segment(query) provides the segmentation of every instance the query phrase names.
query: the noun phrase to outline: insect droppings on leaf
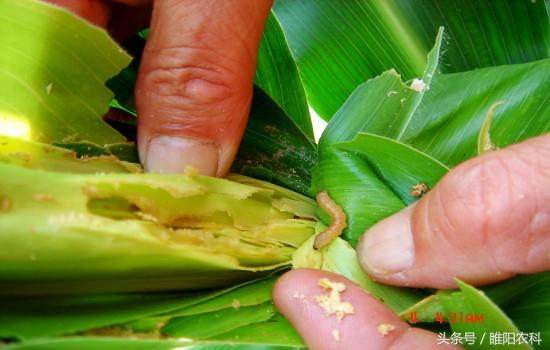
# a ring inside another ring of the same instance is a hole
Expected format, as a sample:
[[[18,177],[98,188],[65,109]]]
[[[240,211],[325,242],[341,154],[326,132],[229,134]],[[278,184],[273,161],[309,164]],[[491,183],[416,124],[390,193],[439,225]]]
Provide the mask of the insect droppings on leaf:
[[[321,306],[327,315],[335,315],[340,322],[347,314],[352,314],[355,312],[352,304],[346,301],[342,301],[340,293],[344,291],[346,288],[345,284],[338,282],[333,282],[326,278],[321,278],[318,283],[327,293],[320,295],[314,297],[314,300]]]
[[[231,304],[233,308],[238,310],[240,308],[241,304],[240,300],[236,299],[233,299],[232,304]]]
[[[391,324],[387,323],[382,323],[377,326],[377,331],[384,336],[388,334],[392,331],[395,330],[395,326]]]
[[[342,209],[331,199],[326,191],[322,191],[317,194],[316,199],[320,207],[331,216],[331,222],[330,226],[316,236],[313,244],[315,249],[319,249],[328,244],[335,238],[339,236],[347,226],[346,219],[346,215]]]
[[[411,196],[418,198],[422,196],[429,191],[429,188],[427,184],[421,182],[412,186],[410,192]]]

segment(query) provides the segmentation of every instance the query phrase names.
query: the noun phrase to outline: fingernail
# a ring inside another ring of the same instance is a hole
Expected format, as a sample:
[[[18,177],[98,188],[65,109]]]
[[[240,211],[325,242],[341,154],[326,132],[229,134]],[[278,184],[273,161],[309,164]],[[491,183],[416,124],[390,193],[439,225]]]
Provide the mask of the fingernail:
[[[358,249],[360,262],[366,270],[375,274],[384,276],[401,272],[410,268],[413,264],[415,256],[413,235],[411,229],[411,222],[412,206],[378,223],[365,233],[360,242]]]
[[[191,138],[168,136],[159,136],[152,139],[149,143],[146,157],[144,161],[145,170],[150,172],[167,173],[182,173],[188,165],[197,169],[201,175],[215,176],[218,168],[219,150],[217,146],[212,142]]]

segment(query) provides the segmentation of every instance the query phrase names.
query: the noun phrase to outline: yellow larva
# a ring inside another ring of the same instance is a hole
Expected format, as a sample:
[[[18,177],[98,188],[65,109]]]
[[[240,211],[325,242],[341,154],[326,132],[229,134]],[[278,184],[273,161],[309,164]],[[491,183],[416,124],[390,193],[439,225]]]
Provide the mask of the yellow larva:
[[[334,238],[338,237],[347,226],[346,219],[346,215],[342,209],[331,199],[326,191],[322,191],[317,194],[316,199],[321,208],[331,216],[331,224],[328,228],[317,235],[314,241],[314,248],[319,249],[331,242]]]

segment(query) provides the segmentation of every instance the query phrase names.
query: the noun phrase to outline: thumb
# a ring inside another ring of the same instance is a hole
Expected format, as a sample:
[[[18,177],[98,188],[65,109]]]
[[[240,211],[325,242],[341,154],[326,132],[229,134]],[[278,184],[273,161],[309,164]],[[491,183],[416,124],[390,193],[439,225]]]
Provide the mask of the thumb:
[[[390,284],[419,287],[450,288],[456,287],[453,278],[457,277],[471,284],[485,284],[499,281],[520,273],[533,273],[550,269],[550,161],[550,134],[498,151],[492,152],[466,162],[451,171],[424,197],[414,205],[378,223],[362,236],[358,249],[359,260],[368,273],[379,281]]]
[[[187,165],[195,166],[201,174],[222,176],[227,173],[235,155],[246,124],[252,93],[252,87],[258,48],[265,21],[269,13],[271,0],[242,1],[238,0],[156,0],[154,4],[150,33],[141,64],[136,89],[136,102],[138,113],[138,146],[141,161],[147,171],[166,172],[182,172]]]

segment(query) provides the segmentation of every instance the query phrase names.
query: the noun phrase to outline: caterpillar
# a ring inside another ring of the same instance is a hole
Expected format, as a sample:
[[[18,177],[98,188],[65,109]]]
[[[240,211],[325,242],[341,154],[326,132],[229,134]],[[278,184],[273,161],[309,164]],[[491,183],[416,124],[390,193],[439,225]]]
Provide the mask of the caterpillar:
[[[347,226],[346,215],[342,209],[331,199],[326,191],[322,191],[316,195],[316,199],[319,205],[324,211],[328,213],[331,218],[331,222],[330,226],[316,236],[313,245],[315,249],[319,249],[330,243],[335,238],[339,236]]]

